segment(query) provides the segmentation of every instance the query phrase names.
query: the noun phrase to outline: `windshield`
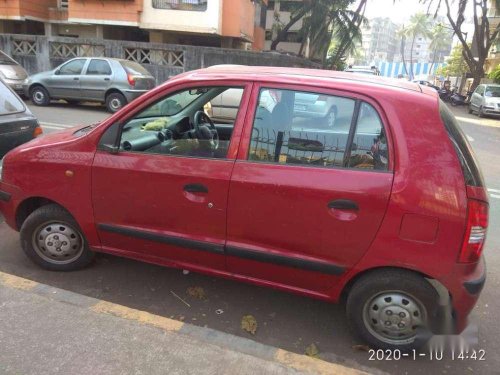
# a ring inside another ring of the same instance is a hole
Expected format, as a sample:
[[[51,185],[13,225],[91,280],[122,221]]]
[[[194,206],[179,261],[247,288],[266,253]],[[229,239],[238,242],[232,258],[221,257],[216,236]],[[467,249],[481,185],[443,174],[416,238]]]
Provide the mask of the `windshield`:
[[[162,116],[172,116],[177,114],[183,110],[203,94],[208,91],[205,89],[196,89],[192,90],[185,90],[168,97],[165,99],[158,102],[141,113],[135,118],[142,118]]]
[[[151,76],[151,74],[143,67],[139,64],[135,62],[131,61],[120,61],[121,64],[128,74],[139,75]]]
[[[11,59],[11,58],[1,51],[0,52],[0,64],[3,65],[17,65],[16,62]]]
[[[487,86],[485,92],[485,96],[490,97],[500,97],[500,86]]]

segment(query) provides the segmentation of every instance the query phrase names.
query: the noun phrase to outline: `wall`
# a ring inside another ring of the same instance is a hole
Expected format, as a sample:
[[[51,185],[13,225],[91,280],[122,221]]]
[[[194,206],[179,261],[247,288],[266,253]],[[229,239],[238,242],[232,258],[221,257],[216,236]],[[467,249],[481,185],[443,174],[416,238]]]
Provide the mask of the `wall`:
[[[55,57],[53,53],[54,45],[64,43],[70,46],[77,44],[84,50],[88,51],[90,47],[97,47],[106,57],[127,58],[125,48],[133,52],[135,56],[140,56],[143,60],[142,65],[156,77],[158,83],[165,81],[171,76],[187,71],[220,64],[233,64],[271,66],[316,67],[319,66],[308,60],[292,56],[283,55],[276,53],[268,53],[216,48],[168,44],[87,39],[81,38],[77,39],[69,38],[24,35],[2,34],[0,38],[0,49],[12,56],[31,74],[52,69],[70,58]],[[34,46],[32,52],[21,54],[15,54],[14,44],[24,43]],[[151,63],[155,60],[162,60],[158,63]],[[91,49],[90,54],[96,54]],[[163,55],[163,60],[157,57]]]
[[[143,9],[140,18],[140,28],[159,30],[167,30],[184,32],[220,34],[222,27],[222,0],[208,0],[207,11],[192,11],[176,10],[154,9],[151,0],[144,0]],[[230,0],[233,1],[240,1],[238,0]]]
[[[27,18],[36,19],[48,19],[49,15],[49,7],[57,7],[57,0],[2,0],[0,3],[0,19],[23,19]]]
[[[131,26],[138,26],[140,19],[139,15],[143,8],[143,0],[83,0],[70,0],[68,10],[68,22],[82,22],[98,24],[107,24]]]

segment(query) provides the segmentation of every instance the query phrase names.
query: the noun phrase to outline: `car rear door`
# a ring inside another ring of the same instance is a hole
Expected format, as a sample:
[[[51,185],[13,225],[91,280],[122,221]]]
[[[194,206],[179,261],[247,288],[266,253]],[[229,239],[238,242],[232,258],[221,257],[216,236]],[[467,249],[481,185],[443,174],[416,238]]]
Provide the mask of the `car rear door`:
[[[278,86],[261,84],[254,88],[253,102],[257,104],[252,115],[248,116],[232,176],[229,197],[226,252],[228,270],[233,273],[288,287],[297,291],[308,289],[323,294],[347,271],[352,268],[367,250],[375,236],[384,216],[391,190],[393,174],[385,127],[379,106],[372,100],[357,94],[348,94],[312,87],[285,85]],[[306,95],[324,95],[340,109],[333,128],[323,127],[315,120],[294,117],[295,98],[303,101]],[[266,110],[265,100],[271,89],[278,102],[271,111]]]
[[[110,64],[105,59],[91,59],[85,70],[80,78],[81,97],[82,99],[91,100],[104,101],[106,91],[111,85],[111,81],[113,78],[112,70]]]

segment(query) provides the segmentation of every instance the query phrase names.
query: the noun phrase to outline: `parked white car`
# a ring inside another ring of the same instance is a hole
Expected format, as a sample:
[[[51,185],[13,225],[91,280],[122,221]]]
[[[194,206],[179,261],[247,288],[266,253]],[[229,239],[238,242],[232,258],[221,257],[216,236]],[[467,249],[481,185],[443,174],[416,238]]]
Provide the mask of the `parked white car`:
[[[496,84],[482,84],[477,86],[471,97],[469,107],[469,113],[476,112],[480,118],[486,115],[500,115],[500,85]]]

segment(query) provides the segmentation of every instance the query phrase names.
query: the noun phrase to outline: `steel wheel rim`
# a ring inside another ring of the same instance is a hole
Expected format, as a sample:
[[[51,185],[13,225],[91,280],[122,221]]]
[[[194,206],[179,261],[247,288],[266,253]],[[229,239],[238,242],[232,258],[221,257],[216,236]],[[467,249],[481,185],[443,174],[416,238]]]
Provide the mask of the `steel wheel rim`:
[[[110,102],[110,106],[113,110],[117,110],[121,108],[122,104],[120,100],[117,98],[112,98]]]
[[[33,233],[32,244],[35,251],[43,260],[53,264],[67,264],[72,262],[80,257],[84,249],[84,241],[81,234],[71,226],[63,222],[54,221],[47,222],[37,227]]]
[[[400,291],[385,291],[375,295],[366,302],[363,309],[363,321],[369,332],[379,340],[385,343],[395,345],[402,345],[414,342],[417,327],[421,327],[426,325],[427,312],[423,304],[415,297],[407,293]]]
[[[39,90],[35,90],[33,94],[34,101],[37,103],[42,103],[45,97],[44,93],[43,92]]]

